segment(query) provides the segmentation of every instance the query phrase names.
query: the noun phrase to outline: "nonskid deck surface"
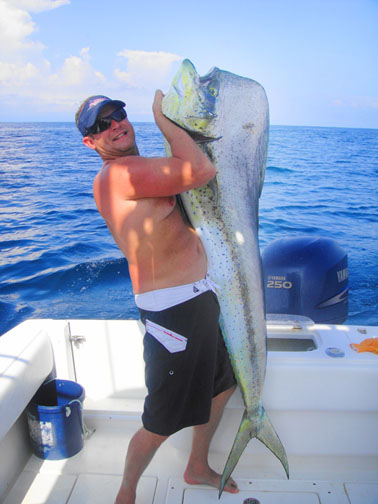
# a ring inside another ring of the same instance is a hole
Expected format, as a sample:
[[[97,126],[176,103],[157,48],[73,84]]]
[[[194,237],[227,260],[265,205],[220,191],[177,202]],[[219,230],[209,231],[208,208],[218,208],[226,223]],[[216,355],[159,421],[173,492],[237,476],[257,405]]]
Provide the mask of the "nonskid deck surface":
[[[378,459],[374,457],[353,461],[340,457],[331,461],[324,457],[313,458],[305,463],[303,457],[292,457],[290,461],[292,473],[290,481],[285,479],[279,464],[271,454],[252,456],[243,456],[233,475],[240,488],[239,495],[224,492],[219,502],[217,489],[205,486],[193,486],[186,484],[182,477],[186,464],[188,454],[167,442],[161,447],[142,478],[138,487],[137,504],[208,504],[212,503],[237,504],[378,504]],[[33,455],[5,500],[3,504],[102,504],[114,502],[120,483],[126,449],[132,434],[140,425],[137,421],[117,420],[108,418],[96,423],[96,431],[86,442],[80,453],[68,459],[55,461],[41,460]],[[209,462],[216,471],[223,471],[224,455],[212,453]]]
[[[254,480],[236,479],[240,489],[239,494],[232,494],[224,493],[219,502],[217,490],[204,486],[200,488],[189,487],[182,479],[175,478],[162,482],[167,492],[162,491],[159,498],[158,491],[158,483],[162,484],[157,477],[149,476],[143,476],[138,489],[137,504],[209,504],[213,503],[230,504],[360,504],[377,504],[378,484],[370,483],[349,483],[345,485],[326,482],[297,481],[287,482],[268,480]],[[12,493],[10,499],[6,499],[5,503],[42,504],[80,504],[89,503],[94,504],[113,503],[121,480],[121,476],[98,474],[83,474],[76,476],[72,475],[40,474],[36,477],[35,473],[24,471],[18,482],[18,491]],[[22,488],[28,488],[26,495]]]

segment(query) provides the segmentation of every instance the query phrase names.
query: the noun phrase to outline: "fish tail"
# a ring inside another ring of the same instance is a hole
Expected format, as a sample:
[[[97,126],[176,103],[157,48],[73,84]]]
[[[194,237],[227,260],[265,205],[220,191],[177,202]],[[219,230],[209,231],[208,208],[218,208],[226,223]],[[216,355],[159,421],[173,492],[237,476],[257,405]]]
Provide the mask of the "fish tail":
[[[289,467],[286,452],[279,437],[274,428],[264,408],[262,406],[262,412],[261,421],[259,422],[257,436],[256,436],[279,460],[283,466],[287,477],[289,480]]]
[[[219,498],[220,498],[224,488],[246,446],[251,439],[256,438],[260,440],[281,462],[285,470],[287,476],[289,479],[289,469],[288,462],[285,450],[264,408],[261,406],[259,418],[250,419],[245,409],[243,417],[232,448],[225,466],[222,477],[219,492]]]

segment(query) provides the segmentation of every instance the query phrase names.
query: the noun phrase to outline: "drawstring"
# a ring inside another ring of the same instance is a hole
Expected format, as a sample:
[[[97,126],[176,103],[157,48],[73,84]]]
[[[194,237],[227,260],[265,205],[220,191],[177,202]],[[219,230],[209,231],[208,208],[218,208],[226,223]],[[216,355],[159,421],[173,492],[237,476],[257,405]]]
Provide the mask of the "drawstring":
[[[211,290],[216,294],[217,294],[217,290],[221,289],[220,288],[220,286],[214,281],[210,278],[210,274],[208,272],[205,278],[205,281]]]
[[[199,281],[193,283],[193,286],[198,290],[196,291],[205,292],[211,290],[216,294],[217,294],[216,290],[220,288],[210,277],[210,273],[207,273],[205,278]]]

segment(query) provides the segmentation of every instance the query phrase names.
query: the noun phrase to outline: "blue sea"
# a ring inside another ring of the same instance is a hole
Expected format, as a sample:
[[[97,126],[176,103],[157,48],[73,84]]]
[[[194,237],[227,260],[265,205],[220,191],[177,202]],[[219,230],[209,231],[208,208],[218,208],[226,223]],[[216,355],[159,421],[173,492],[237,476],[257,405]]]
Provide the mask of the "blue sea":
[[[80,136],[73,123],[0,123],[0,209],[0,335],[27,318],[85,318],[128,319],[137,317],[126,261],[114,243],[103,220],[97,212],[92,195],[92,182],[101,165],[98,155],[82,145]],[[346,323],[353,324],[378,325],[378,130],[307,127],[272,126],[270,132],[269,155],[264,187],[260,203],[260,251],[277,238],[302,235],[331,237],[348,253],[349,271],[349,316]],[[165,155],[161,136],[154,123],[135,123],[140,153],[147,156]]]

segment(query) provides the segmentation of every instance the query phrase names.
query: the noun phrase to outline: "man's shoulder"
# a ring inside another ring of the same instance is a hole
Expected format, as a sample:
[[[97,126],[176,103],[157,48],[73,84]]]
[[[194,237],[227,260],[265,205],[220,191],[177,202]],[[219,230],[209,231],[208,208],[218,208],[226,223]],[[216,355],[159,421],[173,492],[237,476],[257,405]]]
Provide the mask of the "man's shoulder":
[[[136,155],[127,155],[119,157],[109,160],[105,160],[102,169],[108,170],[112,170],[114,171],[120,168],[126,168],[124,167],[146,164],[150,158],[146,158],[142,156]]]
[[[144,187],[146,184],[146,174],[149,172],[148,167],[148,158],[144,158],[136,155],[130,155],[117,158],[110,160],[105,160],[101,168],[95,177],[93,187],[96,198],[106,195],[107,198],[112,198],[114,202],[118,199],[123,201],[130,200],[136,200],[145,197],[144,192]]]
[[[141,158],[140,156],[134,156],[124,156],[109,160],[105,160],[100,170],[96,176],[96,179],[99,179],[98,183],[104,182],[109,179],[116,180],[126,175],[128,171],[132,170],[139,166],[143,166],[145,162],[145,158]]]

